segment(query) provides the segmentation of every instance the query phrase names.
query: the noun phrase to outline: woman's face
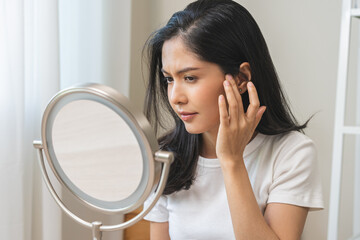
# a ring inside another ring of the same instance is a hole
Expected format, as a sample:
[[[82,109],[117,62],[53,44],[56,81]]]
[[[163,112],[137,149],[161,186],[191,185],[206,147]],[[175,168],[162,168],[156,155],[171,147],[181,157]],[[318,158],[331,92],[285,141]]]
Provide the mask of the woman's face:
[[[183,121],[188,132],[193,134],[206,133],[217,133],[220,121],[219,118],[218,99],[219,95],[224,93],[223,81],[225,80],[225,76],[222,70],[217,64],[206,62],[201,60],[193,53],[188,50],[180,37],[175,37],[164,42],[162,53],[162,63],[163,67],[162,71],[166,80],[168,81],[168,99],[172,107],[177,114]]]

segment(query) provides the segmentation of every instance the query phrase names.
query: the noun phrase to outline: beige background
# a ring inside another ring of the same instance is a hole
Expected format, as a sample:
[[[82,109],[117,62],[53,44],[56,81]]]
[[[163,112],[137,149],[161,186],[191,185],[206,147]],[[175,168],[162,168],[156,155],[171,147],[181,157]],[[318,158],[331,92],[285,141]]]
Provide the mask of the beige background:
[[[338,58],[341,6],[341,0],[319,0],[315,1],[309,0],[298,1],[278,0],[269,1],[239,0],[252,14],[258,23],[264,35],[282,83],[286,91],[295,114],[302,123],[315,113],[306,132],[316,143],[318,150],[318,163],[324,188],[325,211],[310,212],[302,239],[326,239],[329,198],[332,145],[334,118],[337,68]],[[144,43],[151,32],[160,26],[164,25],[173,12],[183,9],[190,1],[178,0],[167,1],[163,0],[126,0],[119,2],[107,1],[102,4],[100,18],[103,27],[102,44],[106,50],[102,51],[102,58],[109,63],[98,67],[102,69],[99,78],[108,85],[112,86],[129,97],[138,108],[142,108],[144,93],[143,75],[146,76],[146,65],[141,72],[141,51]],[[346,137],[346,156],[347,161],[344,165],[344,186],[342,196],[340,234],[339,239],[346,239],[351,236],[352,226],[352,195],[353,187],[351,183],[353,176],[353,137]],[[68,233],[75,234],[79,231],[65,215],[63,221],[63,239],[73,239],[66,237]],[[354,104],[350,104],[348,108],[347,117],[347,122],[354,122]],[[354,103],[355,92],[350,92],[348,102]],[[81,72],[79,76],[80,81],[89,81],[88,77],[82,77]],[[354,79],[355,67],[349,72]],[[356,54],[352,54],[352,60],[356,59]],[[119,239],[110,237],[105,239]]]

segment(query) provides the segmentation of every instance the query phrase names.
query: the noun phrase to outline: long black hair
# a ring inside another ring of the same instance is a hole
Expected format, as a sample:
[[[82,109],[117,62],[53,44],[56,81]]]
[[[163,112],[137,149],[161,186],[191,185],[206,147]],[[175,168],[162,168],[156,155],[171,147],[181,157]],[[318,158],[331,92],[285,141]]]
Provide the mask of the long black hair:
[[[201,135],[188,133],[183,123],[172,109],[168,100],[167,91],[167,82],[163,81],[162,66],[162,49],[164,42],[176,36],[180,36],[189,50],[194,53],[199,59],[219,65],[223,72],[235,76],[239,75],[239,67],[241,63],[246,62],[250,63],[252,81],[256,87],[261,105],[268,107],[255,131],[263,134],[272,135],[293,131],[301,131],[307,124],[299,125],[291,111],[281,88],[275,68],[271,59],[267,45],[257,24],[249,12],[242,5],[230,0],[199,0],[190,4],[182,11],[177,12],[173,15],[165,26],[152,34],[145,45],[148,55],[150,70],[145,102],[145,114],[156,130],[165,127],[164,123],[168,120],[161,117],[172,118],[175,122],[175,127],[159,139],[159,144],[162,149],[174,152],[175,160],[171,168],[164,194],[169,194],[184,189],[189,189],[193,182],[201,145]],[[249,104],[249,97],[246,91],[242,96],[245,111]]]

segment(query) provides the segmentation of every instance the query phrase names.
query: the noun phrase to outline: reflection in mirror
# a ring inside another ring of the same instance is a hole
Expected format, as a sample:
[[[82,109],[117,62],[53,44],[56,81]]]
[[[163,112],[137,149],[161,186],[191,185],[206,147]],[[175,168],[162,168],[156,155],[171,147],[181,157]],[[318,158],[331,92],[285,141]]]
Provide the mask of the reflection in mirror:
[[[83,192],[94,198],[105,201],[118,201],[126,198],[132,194],[138,186],[142,176],[143,166],[141,150],[135,136],[130,128],[124,120],[115,112],[101,103],[89,100],[77,100],[66,104],[57,114],[53,124],[52,133],[53,144],[56,157],[62,169],[68,178]]]

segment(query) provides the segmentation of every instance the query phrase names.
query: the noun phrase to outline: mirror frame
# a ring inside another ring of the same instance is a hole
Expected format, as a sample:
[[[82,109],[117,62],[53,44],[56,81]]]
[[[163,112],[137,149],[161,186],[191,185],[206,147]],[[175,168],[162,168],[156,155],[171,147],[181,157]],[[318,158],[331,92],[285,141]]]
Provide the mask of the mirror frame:
[[[59,92],[50,100],[44,112],[42,120],[41,133],[44,151],[49,165],[60,183],[65,186],[73,195],[83,203],[93,208],[102,212],[115,213],[119,212],[126,213],[136,209],[143,203],[153,189],[154,182],[159,182],[160,174],[159,168],[162,167],[153,160],[154,154],[159,148],[151,127],[144,115],[133,109],[128,99],[112,89],[104,85],[88,83],[69,88]],[[56,157],[52,140],[52,127],[57,114],[67,104],[77,100],[90,100],[104,105],[112,110],[122,118],[131,129],[140,146],[143,163],[143,171],[140,183],[135,191],[128,197],[122,200],[116,201],[106,201],[95,198],[87,194],[77,187],[72,182],[63,171]]]
[[[34,147],[38,150],[40,170],[44,181],[50,193],[60,208],[71,218],[83,226],[92,229],[92,240],[101,240],[103,231],[113,231],[127,228],[133,225],[139,221],[153,208],[163,192],[165,188],[171,165],[174,160],[174,156],[172,152],[158,150],[158,146],[156,138],[149,123],[144,115],[139,111],[131,107],[130,102],[123,96],[111,88],[104,85],[88,83],[89,84],[83,84],[63,90],[56,94],[50,101],[43,115],[41,130],[42,141],[37,140],[33,141]],[[127,206],[123,206],[112,208],[107,208],[108,206],[97,205],[97,201],[93,202],[76,195],[76,191],[72,191],[68,187],[59,174],[56,164],[52,163],[49,152],[49,147],[47,135],[48,118],[57,102],[69,95],[78,93],[84,93],[96,96],[111,103],[110,105],[121,110],[133,123],[133,130],[134,135],[138,137],[138,142],[141,142],[145,148],[143,151],[147,153],[148,165],[142,166],[149,166],[147,170],[149,174],[144,191],[136,201]],[[44,151],[53,172],[60,183],[85,205],[105,213],[126,213],[132,211],[149,199],[149,205],[134,217],[122,223],[110,225],[104,225],[98,221],[89,222],[79,217],[75,214],[65,205],[50,181],[45,164],[43,153]],[[152,191],[153,195],[149,196]],[[136,130],[138,134],[134,132]]]

